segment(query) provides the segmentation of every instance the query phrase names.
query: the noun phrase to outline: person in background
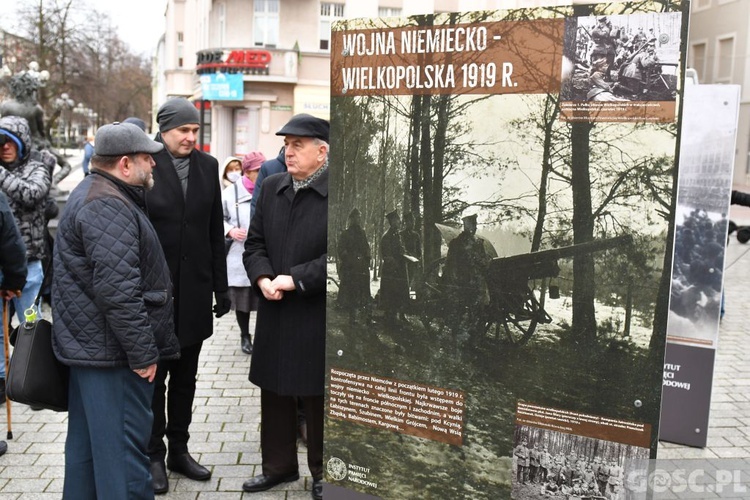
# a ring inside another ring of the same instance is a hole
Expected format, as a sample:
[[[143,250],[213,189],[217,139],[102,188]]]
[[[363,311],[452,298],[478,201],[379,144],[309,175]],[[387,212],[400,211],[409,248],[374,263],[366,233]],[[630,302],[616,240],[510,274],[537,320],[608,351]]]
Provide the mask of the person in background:
[[[141,129],[142,131],[146,132],[146,123],[141,119],[137,117],[129,117],[124,120],[123,119],[123,123],[130,123],[135,125]]]
[[[526,484],[528,479],[529,465],[529,449],[527,445],[528,440],[524,437],[521,442],[514,450],[514,457],[516,458],[517,472],[516,480],[518,484]]]
[[[81,500],[111,499],[116,500],[154,499],[147,450],[153,417],[151,404],[158,363],[179,358],[181,348],[175,335],[169,270],[157,235],[146,214],[144,193],[154,185],[152,154],[162,150],[163,145],[153,141],[133,124],[115,123],[102,126],[97,133],[91,173],[71,192],[62,216],[54,252],[55,265],[52,289],[53,333],[52,346],[57,358],[70,368],[68,426],[65,448],[65,474],[62,498]]]
[[[231,180],[231,177],[238,179],[242,176],[242,160],[239,158],[234,156],[230,156],[226,158],[222,167],[222,185],[224,189],[231,186],[235,181]],[[232,173],[236,173],[236,176],[230,176],[231,172]]]
[[[395,209],[386,215],[389,227],[380,240],[380,254],[382,259],[381,278],[381,284],[379,292],[380,307],[384,312],[384,322],[391,327],[396,327],[399,318],[402,324],[406,324],[405,312],[410,297],[407,266],[406,252],[401,239],[401,220],[398,213]]]
[[[349,212],[346,229],[339,236],[337,245],[338,271],[340,284],[337,300],[339,305],[347,312],[349,325],[353,325],[356,321],[356,315],[358,311],[364,311],[367,315],[366,322],[370,322],[371,312],[370,272],[369,267],[371,252],[367,236],[362,226],[361,213],[356,207]]]
[[[84,175],[85,176],[89,175],[90,172],[89,169],[90,160],[94,153],[94,136],[89,135],[86,137],[86,141],[83,146],[83,157],[81,165]]]
[[[213,311],[218,318],[230,311],[227,281],[226,258],[221,191],[217,160],[195,148],[199,125],[199,112],[191,102],[183,98],[173,98],[164,103],[157,112],[159,131],[155,140],[164,144],[164,150],[153,156],[157,166],[154,173],[155,187],[146,196],[149,217],[158,235],[168,263],[174,289],[175,327],[181,350],[180,360],[160,361],[156,376],[153,402],[154,422],[149,450],[154,493],[166,493],[169,489],[165,463],[167,453],[166,467],[193,480],[208,481],[212,472],[197,462],[189,453],[188,443],[199,358],[203,341],[213,335],[212,294],[216,301]],[[163,443],[166,435],[169,447]]]
[[[277,485],[299,479],[297,448],[297,401],[302,400],[307,423],[307,462],[313,479],[312,494],[313,499],[322,499],[323,457],[323,403],[325,347],[326,289],[329,122],[306,114],[295,116],[275,134],[284,136],[287,172],[271,176],[266,179],[248,234],[243,260],[248,276],[258,292],[260,300],[249,380],[261,389],[261,436],[262,472],[243,483],[243,490],[247,492],[265,491]]]
[[[5,195],[0,190],[0,299],[2,303],[0,310],[1,312],[8,301],[19,297],[25,285],[27,273],[26,248],[20,233],[16,225],[14,217]],[[6,400],[5,389],[5,381],[3,377],[0,381],[0,404]],[[0,456],[7,452],[7,443],[0,441]],[[4,360],[4,355],[0,353]]]
[[[23,323],[25,310],[33,306],[42,286],[44,279],[43,260],[46,255],[45,228],[46,230],[45,207],[51,184],[51,174],[49,166],[39,160],[40,156],[34,150],[28,123],[25,118],[10,115],[0,118],[0,191],[6,196],[17,226],[22,236],[26,250],[27,266],[28,272],[25,285],[20,295],[11,299],[19,324]],[[0,388],[5,386],[5,357],[0,355]]]
[[[241,172],[225,169],[225,174],[232,183],[229,187],[225,188],[222,194],[225,236],[233,240],[227,255],[227,270],[229,290],[229,296],[235,313],[241,336],[241,349],[246,354],[252,354],[252,339],[249,331],[250,313],[258,310],[258,298],[252,287],[242,262],[245,241],[250,223],[250,203],[255,186],[255,180],[266,157],[260,152],[251,152],[243,156],[241,164]]]
[[[259,198],[262,185],[266,177],[277,173],[286,172],[287,170],[285,156],[285,148],[282,146],[276,158],[268,160],[262,164],[258,175],[255,181],[255,188],[252,200],[251,201],[251,217],[254,216],[256,204]]]

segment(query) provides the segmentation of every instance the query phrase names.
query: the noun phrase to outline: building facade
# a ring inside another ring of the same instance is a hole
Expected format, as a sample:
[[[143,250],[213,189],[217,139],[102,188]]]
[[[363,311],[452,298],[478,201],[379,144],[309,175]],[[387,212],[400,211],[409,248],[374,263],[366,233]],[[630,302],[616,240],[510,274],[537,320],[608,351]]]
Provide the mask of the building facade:
[[[750,162],[748,157],[750,153],[750,65],[746,62],[750,51],[750,37],[747,30],[750,25],[750,0],[693,0],[688,44],[688,66],[696,70],[700,84],[741,84],[739,123],[735,155],[734,182],[741,185],[750,185]]]
[[[345,0],[329,1],[307,0],[168,0],[165,15],[165,33],[156,51],[154,86],[154,113],[169,97],[182,96],[195,102],[203,117],[201,147],[222,161],[228,156],[260,149],[268,158],[276,155],[282,143],[274,133],[295,114],[304,112],[327,119],[329,115],[330,77],[330,26],[336,20],[345,18],[406,16],[420,13],[527,7],[545,2],[514,0]]]

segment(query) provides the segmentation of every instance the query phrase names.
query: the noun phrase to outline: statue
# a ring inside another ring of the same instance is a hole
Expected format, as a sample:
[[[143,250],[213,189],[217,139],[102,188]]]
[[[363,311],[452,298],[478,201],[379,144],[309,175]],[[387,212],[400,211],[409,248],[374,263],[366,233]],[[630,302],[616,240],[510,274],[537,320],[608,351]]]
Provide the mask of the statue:
[[[0,116],[14,115],[25,118],[28,122],[35,150],[50,152],[60,169],[53,177],[52,182],[53,188],[70,173],[71,167],[67,159],[53,147],[47,135],[47,130],[44,120],[44,111],[37,100],[37,91],[50,75],[45,71],[38,72],[38,63],[32,61],[29,65],[29,70],[20,72],[10,77],[7,83],[12,99],[6,100],[0,103]]]

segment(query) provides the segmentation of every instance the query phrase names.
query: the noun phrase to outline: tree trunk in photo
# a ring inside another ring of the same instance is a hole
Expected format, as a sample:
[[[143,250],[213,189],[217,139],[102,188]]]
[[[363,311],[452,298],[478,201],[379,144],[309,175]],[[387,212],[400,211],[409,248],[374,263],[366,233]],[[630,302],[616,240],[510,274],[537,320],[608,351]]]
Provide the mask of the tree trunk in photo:
[[[440,257],[440,235],[434,224],[441,221],[434,207],[442,201],[439,197],[440,193],[435,191],[431,137],[431,99],[429,95],[423,95],[422,100],[420,122],[421,133],[420,144],[420,164],[422,176],[424,213],[424,265],[428,266]]]
[[[663,268],[659,283],[659,289],[656,300],[652,333],[649,345],[650,352],[657,357],[663,355],[666,339],[671,283],[671,279],[673,262],[672,258],[675,224],[674,219],[675,207],[674,202],[677,197],[673,197],[667,233],[668,237],[663,258]]]
[[[432,195],[431,199],[433,204],[431,211],[432,216],[435,221],[443,221],[443,190],[445,166],[445,150],[447,131],[450,119],[450,109],[451,95],[444,94],[437,97],[437,116],[434,140],[433,143],[433,159],[432,166],[433,170],[432,181]],[[438,254],[434,257],[439,259],[442,238],[433,224],[433,233],[438,241],[431,241],[431,251],[435,251]]]
[[[534,229],[530,251],[535,252],[539,250],[543,233],[545,219],[547,212],[547,191],[548,179],[551,167],[552,135],[553,127],[558,115],[558,101],[556,97],[549,95],[545,98],[544,111],[544,139],[541,176],[539,185],[538,202],[538,209],[536,223]]]
[[[572,155],[571,162],[572,180],[571,185],[573,197],[573,212],[572,223],[574,244],[586,243],[593,240],[594,222],[592,212],[592,206],[590,172],[590,131],[594,125],[584,122],[571,124]],[[595,296],[595,271],[593,254],[587,253],[576,255],[573,260],[572,321],[572,331],[574,338],[582,340],[592,340],[596,338],[596,322],[594,302]]]
[[[627,285],[627,292],[626,299],[624,327],[623,332],[623,337],[629,337],[631,328],[632,317],[633,301],[633,280],[628,276]]]
[[[412,115],[410,126],[410,146],[408,151],[409,157],[409,163],[408,176],[410,180],[409,206],[411,210],[415,215],[419,214],[421,187],[419,148],[420,142],[420,132],[422,100],[421,96],[416,95],[412,97]]]

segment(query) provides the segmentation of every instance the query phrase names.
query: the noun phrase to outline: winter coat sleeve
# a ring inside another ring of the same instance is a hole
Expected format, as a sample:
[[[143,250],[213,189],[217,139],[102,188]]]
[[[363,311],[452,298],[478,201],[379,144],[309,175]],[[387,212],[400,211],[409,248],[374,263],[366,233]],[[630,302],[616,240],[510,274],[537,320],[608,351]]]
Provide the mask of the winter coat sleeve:
[[[42,162],[34,162],[34,166],[27,175],[21,176],[14,171],[9,170],[4,167],[0,167],[0,191],[2,191],[15,203],[26,208],[33,208],[42,203],[50,190],[51,178],[48,168]]]
[[[252,198],[251,199],[251,219],[254,218],[257,206],[257,203],[260,196],[261,188],[263,182],[265,178],[268,174],[268,168],[265,162],[259,171],[258,175],[255,181],[255,185]]]
[[[222,204],[223,210],[224,232],[225,237],[229,237],[228,233],[234,226],[232,223],[232,214],[230,209],[236,202],[233,197],[234,185],[226,187],[222,192]]]
[[[27,273],[26,249],[12,213],[5,196],[0,191],[0,270],[2,273],[2,282],[0,282],[0,289],[7,290],[22,290],[25,284]]]
[[[327,277],[326,270],[327,254],[324,254],[317,259],[291,267],[290,272],[295,284],[296,289],[299,294],[307,296],[326,292],[326,281]]]
[[[750,193],[746,193],[734,190],[731,193],[731,204],[746,206],[750,206]]]
[[[224,212],[219,177],[215,175],[214,200],[211,210],[211,216],[209,230],[209,237],[211,241],[212,259],[213,292],[225,292],[228,290],[224,222]]]
[[[255,214],[252,218],[247,238],[245,242],[245,250],[243,254],[243,263],[253,287],[260,293],[261,293],[257,286],[257,279],[263,276],[268,276],[273,279],[275,276],[267,250],[263,225],[263,201],[261,200],[257,205]],[[256,182],[256,187],[254,194],[258,194]]]
[[[141,287],[140,256],[139,246],[140,230],[138,221],[124,201],[112,198],[91,201],[82,208],[77,222],[89,261],[93,267],[93,299],[105,317],[108,325],[128,357],[129,366],[133,369],[146,367],[158,361],[159,357],[154,334],[151,330]]]

